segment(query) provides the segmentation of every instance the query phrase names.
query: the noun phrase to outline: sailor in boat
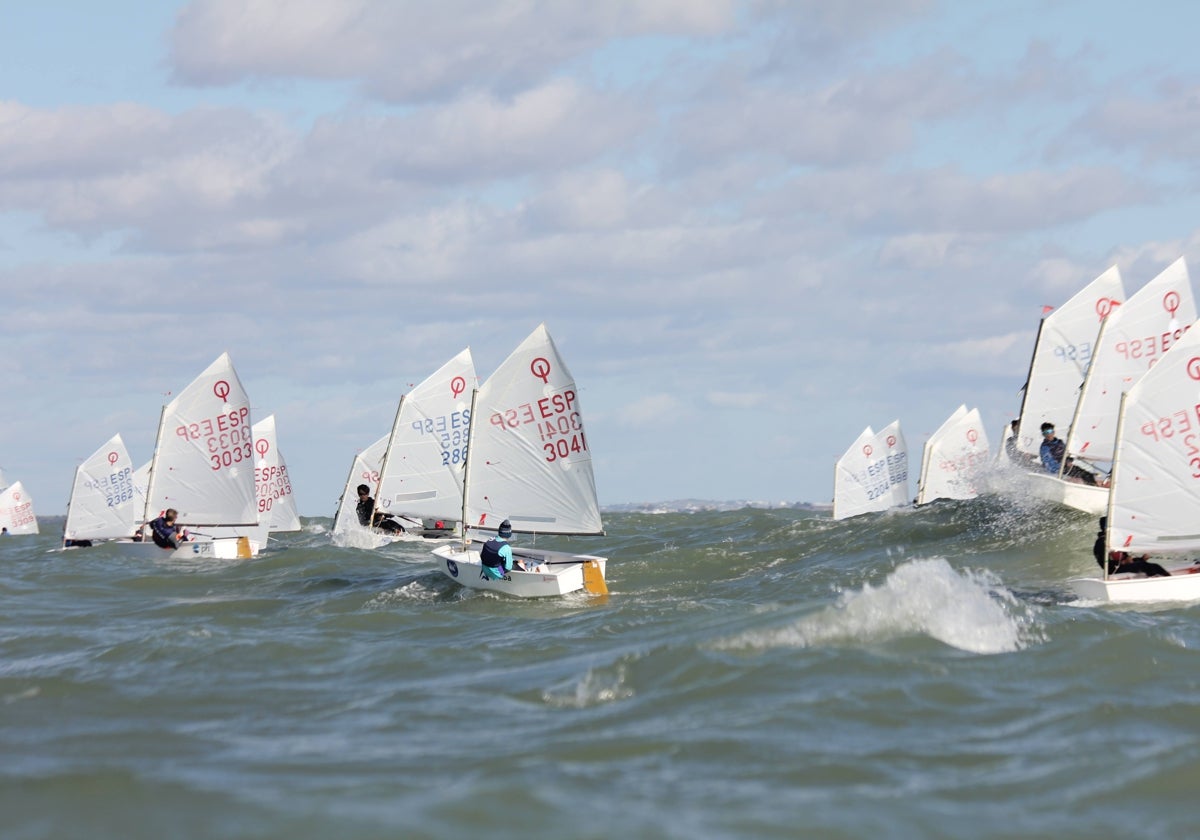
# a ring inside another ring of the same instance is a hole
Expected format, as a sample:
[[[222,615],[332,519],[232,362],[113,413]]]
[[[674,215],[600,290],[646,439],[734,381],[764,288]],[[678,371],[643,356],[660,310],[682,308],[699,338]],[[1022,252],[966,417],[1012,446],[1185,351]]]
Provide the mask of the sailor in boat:
[[[1170,576],[1170,572],[1160,565],[1149,561],[1147,555],[1136,558],[1132,558],[1127,552],[1116,550],[1108,552],[1107,567],[1107,572],[1109,576],[1117,574],[1140,574],[1148,577],[1163,576]],[[1099,531],[1093,547],[1093,554],[1100,567],[1105,569],[1105,534],[1107,523],[1107,517],[1099,517]]]
[[[1054,424],[1045,422],[1040,425],[1043,438],[1039,451],[1042,464],[1046,471],[1057,476],[1062,466],[1066,450],[1065,442],[1056,437]],[[1066,468],[1062,472],[1063,477],[1069,480],[1074,479],[1085,484],[1096,486],[1096,477],[1091,473],[1074,465],[1071,459],[1066,458]]]
[[[487,579],[497,580],[506,579],[507,572],[511,571],[515,568],[519,571],[529,571],[521,559],[514,559],[511,546],[508,541],[512,534],[512,527],[510,521],[506,519],[499,526],[496,538],[488,541],[483,545],[480,551],[481,568],[481,576]]]
[[[357,516],[360,524],[366,527],[373,527],[388,533],[404,533],[405,529],[389,514],[375,513],[375,501],[370,495],[370,488],[365,484],[360,484],[357,488],[359,500],[356,507]]]
[[[1033,456],[1020,450],[1018,445],[1019,439],[1020,422],[1019,418],[1011,421],[1011,434],[1005,442],[1005,449],[1010,463],[1015,464],[1025,464],[1031,467],[1035,466],[1037,459]]]
[[[152,540],[161,548],[168,549],[178,549],[179,544],[188,540],[187,532],[176,524],[177,516],[177,511],[170,507],[162,515],[148,523],[150,527]]]
[[[498,580],[505,579],[508,571],[513,570],[515,563],[511,548],[508,541],[512,534],[511,523],[506,519],[500,524],[496,537],[484,543],[480,551],[481,568],[481,576],[487,579]]]

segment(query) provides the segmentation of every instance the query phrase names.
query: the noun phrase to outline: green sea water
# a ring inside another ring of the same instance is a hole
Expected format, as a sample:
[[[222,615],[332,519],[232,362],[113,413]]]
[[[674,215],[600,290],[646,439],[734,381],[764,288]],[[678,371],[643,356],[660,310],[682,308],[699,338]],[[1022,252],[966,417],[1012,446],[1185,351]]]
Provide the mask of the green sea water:
[[[542,543],[608,556],[609,596],[520,601],[462,589],[436,572],[427,541],[399,542],[373,552],[332,546],[328,519],[305,519],[305,531],[280,535],[259,558],[216,565],[135,562],[106,547],[59,551],[55,522],[43,522],[43,535],[0,540],[0,838],[398,838],[1191,837],[1196,833],[1191,787],[1200,772],[1200,607],[1118,608],[1078,603],[1065,579],[1090,571],[1094,521],[1082,514],[985,498],[834,521],[822,510],[757,510],[606,514],[607,537]]]

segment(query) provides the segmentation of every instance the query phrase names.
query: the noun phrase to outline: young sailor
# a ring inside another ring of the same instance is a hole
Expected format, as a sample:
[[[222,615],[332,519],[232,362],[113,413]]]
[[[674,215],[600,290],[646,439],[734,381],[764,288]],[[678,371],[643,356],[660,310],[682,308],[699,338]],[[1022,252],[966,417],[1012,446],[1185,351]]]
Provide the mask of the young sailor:
[[[514,568],[514,560],[511,547],[508,541],[512,534],[512,525],[506,518],[499,526],[496,538],[487,541],[481,549],[480,556],[482,567],[481,575],[487,579],[498,580],[505,579],[506,573]],[[518,567],[523,571],[523,565]]]

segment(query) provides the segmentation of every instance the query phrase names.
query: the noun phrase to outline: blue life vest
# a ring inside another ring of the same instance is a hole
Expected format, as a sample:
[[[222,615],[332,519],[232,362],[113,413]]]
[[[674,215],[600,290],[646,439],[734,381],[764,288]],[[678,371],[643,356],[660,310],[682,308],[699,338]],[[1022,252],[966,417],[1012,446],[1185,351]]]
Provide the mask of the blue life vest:
[[[487,541],[480,550],[480,556],[482,567],[482,571],[489,579],[502,579],[506,571],[512,568],[512,557],[511,548],[505,540],[498,538]]]
[[[505,559],[501,552],[502,547],[507,547],[507,542],[499,539],[493,539],[486,542],[482,547],[480,553],[481,562],[486,566],[493,567],[500,567],[505,565]],[[511,547],[508,553],[511,558]]]
[[[1048,473],[1057,474],[1061,471],[1062,460],[1065,454],[1066,445],[1062,440],[1055,438],[1051,440],[1044,440],[1040,447],[1039,454],[1044,468]]]

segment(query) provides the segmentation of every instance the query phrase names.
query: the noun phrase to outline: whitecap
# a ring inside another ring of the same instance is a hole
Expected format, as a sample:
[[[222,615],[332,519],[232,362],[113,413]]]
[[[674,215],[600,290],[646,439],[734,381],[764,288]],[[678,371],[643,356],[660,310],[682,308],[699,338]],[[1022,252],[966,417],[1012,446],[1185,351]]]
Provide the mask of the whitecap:
[[[786,646],[807,647],[843,643],[874,643],[924,634],[955,648],[973,653],[988,654],[1010,652],[1023,648],[1030,639],[1028,626],[1035,608],[1020,603],[990,571],[955,571],[944,558],[907,561],[894,569],[878,587],[866,583],[861,590],[843,592],[836,604],[800,619],[787,627],[746,633],[721,647],[764,647]]]
[[[582,677],[568,681],[542,692],[542,700],[548,705],[558,708],[586,708],[633,697],[633,689],[628,685],[626,667],[622,662],[609,668],[597,669],[589,669]]]

